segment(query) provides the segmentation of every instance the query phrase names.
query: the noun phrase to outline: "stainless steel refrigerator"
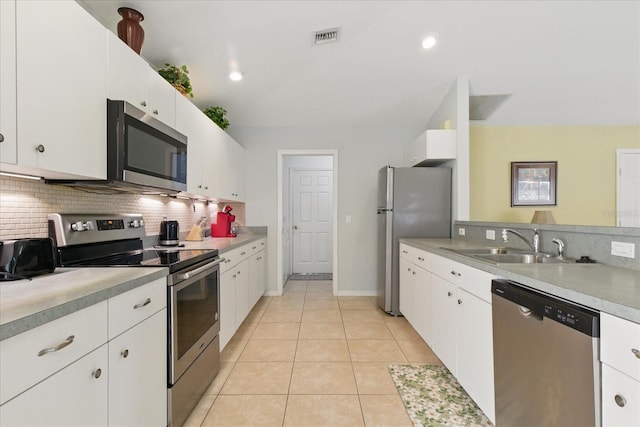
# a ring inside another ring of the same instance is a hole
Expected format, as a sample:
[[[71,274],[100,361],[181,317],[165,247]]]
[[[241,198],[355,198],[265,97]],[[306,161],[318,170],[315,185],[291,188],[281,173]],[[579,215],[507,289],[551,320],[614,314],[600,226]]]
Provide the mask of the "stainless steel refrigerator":
[[[380,169],[378,176],[378,207],[377,211],[378,221],[378,275],[377,296],[378,304],[388,313],[394,315],[401,314],[399,310],[399,237],[451,238],[451,169],[442,167],[394,167],[386,166]]]

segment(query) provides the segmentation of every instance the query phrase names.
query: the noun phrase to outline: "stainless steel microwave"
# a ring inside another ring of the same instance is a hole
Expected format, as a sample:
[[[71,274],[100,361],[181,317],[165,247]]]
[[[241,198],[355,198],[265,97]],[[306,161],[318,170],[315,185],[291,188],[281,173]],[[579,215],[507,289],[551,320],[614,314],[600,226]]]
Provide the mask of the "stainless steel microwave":
[[[123,100],[107,100],[107,180],[177,192],[187,190],[187,137],[141,110]]]
[[[71,186],[101,193],[125,192],[159,194],[173,194],[187,190],[187,137],[168,126],[145,112],[122,100],[107,100],[107,136],[106,140],[107,158],[107,180],[81,179],[46,179],[46,183]]]

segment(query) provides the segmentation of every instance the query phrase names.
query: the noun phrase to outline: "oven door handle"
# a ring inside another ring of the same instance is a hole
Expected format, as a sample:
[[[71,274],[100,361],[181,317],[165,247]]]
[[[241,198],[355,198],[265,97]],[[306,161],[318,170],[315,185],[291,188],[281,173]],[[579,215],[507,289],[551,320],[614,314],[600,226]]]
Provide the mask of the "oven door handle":
[[[225,258],[219,258],[219,259],[215,261],[205,265],[193,270],[178,275],[179,280],[181,281],[186,280],[218,265],[224,261],[225,261]]]

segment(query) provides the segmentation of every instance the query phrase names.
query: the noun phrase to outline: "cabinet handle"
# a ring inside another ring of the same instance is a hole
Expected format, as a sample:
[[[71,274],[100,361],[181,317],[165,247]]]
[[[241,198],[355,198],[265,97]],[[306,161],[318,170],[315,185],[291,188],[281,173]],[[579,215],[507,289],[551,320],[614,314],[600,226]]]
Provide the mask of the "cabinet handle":
[[[253,245],[252,250],[254,250],[258,247],[254,246]]]
[[[93,377],[97,379],[101,377],[102,372],[100,368],[97,368],[92,374]]]
[[[640,350],[633,348],[632,347],[631,352],[634,354],[636,358],[640,359]]]
[[[406,254],[409,252],[405,250],[401,251],[405,254]]]
[[[245,252],[241,252],[241,256],[245,255],[247,253]]]
[[[447,294],[448,297],[451,297],[452,296],[452,292],[448,291]]]
[[[141,101],[140,105],[143,107],[146,107],[147,105],[146,101],[142,100],[144,101]]]
[[[458,305],[461,305],[462,304],[462,300],[460,299],[457,300]]]
[[[461,275],[461,273],[458,273],[452,270],[451,272],[451,276],[452,275],[460,277]]]
[[[4,142],[4,136],[1,132],[0,134],[0,143],[3,142]]]
[[[418,257],[419,262],[420,261],[424,261],[424,258],[420,257]]]
[[[158,115],[159,113],[157,109],[156,109],[151,112],[155,115]]]
[[[208,186],[205,186],[204,189],[207,190],[208,188]]]
[[[237,275],[240,275],[241,273],[241,271],[239,271],[238,270]]]
[[[123,358],[127,358],[129,354],[129,350],[127,349],[126,349],[120,353]]]
[[[621,395],[617,394],[614,398],[616,404],[620,407],[624,407],[626,404],[626,399]]]
[[[412,272],[413,275],[417,275],[416,274],[415,270],[414,272]]]
[[[151,298],[147,298],[143,303],[139,303],[133,306],[133,309],[136,309],[141,308],[150,304],[151,302]]]
[[[41,152],[39,153],[43,153],[45,151],[45,147],[41,144],[40,144],[35,147],[36,151]]]
[[[40,357],[44,355],[49,353],[58,351],[64,348],[73,343],[75,337],[76,336],[72,335],[65,340],[61,343],[54,347],[46,348],[40,351],[36,354]]]

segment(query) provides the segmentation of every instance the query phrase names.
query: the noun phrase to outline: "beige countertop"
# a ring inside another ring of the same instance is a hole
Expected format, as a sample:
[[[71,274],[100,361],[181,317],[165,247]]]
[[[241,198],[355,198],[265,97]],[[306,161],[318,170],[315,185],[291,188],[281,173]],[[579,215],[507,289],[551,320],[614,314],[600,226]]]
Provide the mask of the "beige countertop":
[[[160,278],[167,277],[168,268],[154,267],[137,268],[123,267],[100,267],[98,268],[57,268],[54,273],[36,277],[31,280],[22,280],[0,283],[0,341],[69,314]]]
[[[446,250],[450,249],[489,246],[477,243],[445,239],[401,238],[400,242],[465,264],[552,295],[635,322],[640,324],[640,271],[597,264],[494,264]]]
[[[112,297],[159,278],[166,277],[169,273],[169,268],[157,267],[133,268],[129,267],[97,267],[95,268],[57,268],[54,273],[36,277],[30,281],[24,280],[0,282],[0,341]],[[265,237],[267,234],[255,233],[243,233],[234,238],[205,238],[201,241],[185,241],[183,249],[187,250],[202,249],[218,249],[221,256],[228,251]]]

